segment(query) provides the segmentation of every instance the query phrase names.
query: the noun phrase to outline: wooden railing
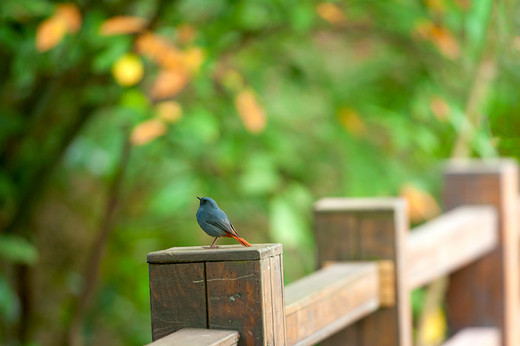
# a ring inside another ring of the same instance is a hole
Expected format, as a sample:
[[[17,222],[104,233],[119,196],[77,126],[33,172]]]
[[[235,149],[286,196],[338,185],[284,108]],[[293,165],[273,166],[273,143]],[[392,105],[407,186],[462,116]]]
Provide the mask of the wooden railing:
[[[345,345],[368,346],[412,345],[410,291],[449,274],[445,306],[452,336],[445,345],[484,345],[519,345],[519,302],[518,173],[517,165],[508,159],[489,162],[474,161],[449,164],[445,171],[444,198],[446,213],[410,231],[406,204],[400,198],[375,198],[363,199],[327,198],[316,202],[314,213],[319,270],[285,287],[283,283],[281,244],[258,244],[250,248],[238,246],[224,246],[213,251],[197,247],[169,249],[149,254],[152,329],[153,345],[180,345],[188,339],[192,345],[282,345],[309,345],[319,342],[323,345]]]

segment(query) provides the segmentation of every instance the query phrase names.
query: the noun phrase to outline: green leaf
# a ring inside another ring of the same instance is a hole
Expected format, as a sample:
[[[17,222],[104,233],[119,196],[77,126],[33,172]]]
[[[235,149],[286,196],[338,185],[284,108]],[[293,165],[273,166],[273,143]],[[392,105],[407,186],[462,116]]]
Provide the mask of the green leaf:
[[[0,320],[9,324],[15,321],[19,314],[19,304],[18,299],[14,291],[10,286],[8,282],[4,277],[0,275]]]
[[[14,263],[33,264],[37,261],[38,257],[38,253],[36,247],[30,243],[26,240],[18,236],[4,235],[0,235],[0,257]]]

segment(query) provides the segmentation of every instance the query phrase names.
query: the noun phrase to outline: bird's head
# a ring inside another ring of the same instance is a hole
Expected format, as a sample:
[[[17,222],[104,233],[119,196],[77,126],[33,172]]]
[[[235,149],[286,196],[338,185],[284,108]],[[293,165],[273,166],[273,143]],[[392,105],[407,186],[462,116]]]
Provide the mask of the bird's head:
[[[211,198],[209,197],[196,197],[198,198],[200,202],[200,206],[205,206],[218,207],[217,203]]]

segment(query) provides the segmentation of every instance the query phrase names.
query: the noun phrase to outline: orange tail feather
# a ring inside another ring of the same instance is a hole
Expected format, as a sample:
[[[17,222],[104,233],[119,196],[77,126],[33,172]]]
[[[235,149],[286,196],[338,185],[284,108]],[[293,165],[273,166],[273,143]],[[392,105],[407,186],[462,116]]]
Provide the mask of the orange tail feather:
[[[230,233],[230,236],[237,240],[240,243],[244,246],[247,247],[251,247],[251,244],[249,243],[244,239],[240,237],[238,237]]]

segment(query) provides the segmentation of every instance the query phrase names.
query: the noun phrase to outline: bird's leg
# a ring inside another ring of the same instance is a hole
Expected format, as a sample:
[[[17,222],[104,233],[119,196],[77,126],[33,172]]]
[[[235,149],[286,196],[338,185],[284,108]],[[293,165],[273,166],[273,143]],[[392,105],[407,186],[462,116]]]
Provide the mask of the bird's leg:
[[[215,245],[217,241],[219,238],[220,237],[216,237],[212,244],[208,247],[203,247],[206,248],[210,249],[213,248],[217,248],[219,247]]]

